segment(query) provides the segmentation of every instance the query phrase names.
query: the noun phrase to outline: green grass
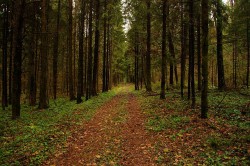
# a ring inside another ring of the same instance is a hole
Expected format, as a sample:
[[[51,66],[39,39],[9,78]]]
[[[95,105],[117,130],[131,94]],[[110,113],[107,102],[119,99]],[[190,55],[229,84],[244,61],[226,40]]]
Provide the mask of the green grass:
[[[117,88],[107,93],[103,93],[81,104],[77,105],[75,101],[71,102],[64,98],[57,99],[56,101],[50,101],[50,107],[45,110],[37,110],[36,107],[31,107],[27,105],[22,105],[21,112],[21,118],[17,120],[10,120],[11,114],[10,108],[6,111],[0,110],[0,165],[39,165],[58,149],[63,149],[67,139],[71,134],[71,129],[78,128],[76,127],[84,122],[82,121],[87,121],[91,119],[96,112],[97,108],[117,94],[122,88]]]

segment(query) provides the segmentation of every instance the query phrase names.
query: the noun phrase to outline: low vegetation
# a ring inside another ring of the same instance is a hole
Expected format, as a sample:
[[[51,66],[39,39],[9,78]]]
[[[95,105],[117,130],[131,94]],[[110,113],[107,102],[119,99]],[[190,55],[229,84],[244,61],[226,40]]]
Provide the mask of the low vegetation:
[[[92,99],[81,104],[77,105],[75,101],[71,102],[64,98],[57,99],[56,101],[50,101],[50,108],[45,110],[38,110],[37,107],[31,107],[26,105],[22,105],[21,113],[22,113],[21,118],[15,121],[10,121],[11,113],[9,109],[5,111],[0,110],[0,165],[39,165],[53,153],[57,150],[63,150],[67,139],[72,133],[76,129],[85,121],[90,120],[98,107],[113,97],[119,89],[118,88],[107,93],[103,93]]]
[[[148,131],[156,135],[158,142],[155,146],[155,152],[157,157],[155,159],[158,164],[171,163],[178,165],[195,165],[203,163],[207,165],[250,165],[250,152],[249,148],[250,140],[250,114],[249,105],[250,101],[248,96],[242,94],[237,91],[233,91],[219,92],[215,90],[209,92],[209,119],[205,120],[200,119],[199,115],[200,115],[199,103],[200,97],[197,97],[197,106],[195,109],[191,109],[186,99],[181,99],[179,92],[173,90],[169,90],[166,96],[166,100],[160,100],[158,93],[152,94],[147,93],[144,91],[135,93],[140,100],[142,109],[147,118],[146,123],[146,127]],[[159,89],[157,86],[153,89]]]

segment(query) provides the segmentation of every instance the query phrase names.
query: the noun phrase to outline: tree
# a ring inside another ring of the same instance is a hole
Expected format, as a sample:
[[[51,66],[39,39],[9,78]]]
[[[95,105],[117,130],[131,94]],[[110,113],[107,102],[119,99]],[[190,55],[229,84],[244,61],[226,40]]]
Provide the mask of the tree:
[[[167,17],[166,12],[167,4],[167,0],[162,0],[163,5],[162,6],[162,16],[163,14],[162,19],[162,58],[161,75],[161,92],[160,97],[161,99],[165,99],[165,87],[166,83],[165,78],[166,72],[165,74],[166,66],[166,31],[167,33],[166,27],[167,23],[166,22]]]
[[[249,87],[249,82],[250,68],[250,43],[249,39],[250,41],[249,36],[249,19],[247,22],[247,68],[246,83],[248,89]]]
[[[147,45],[146,62],[146,89],[148,92],[152,91],[151,82],[151,1],[149,0],[147,0],[147,29]]]
[[[202,0],[202,81],[201,100],[201,118],[207,118],[208,106],[208,85],[208,12],[209,14],[208,0]]]
[[[58,0],[57,12],[56,27],[56,31],[54,37],[53,55],[53,95],[55,100],[57,97],[57,88],[58,72],[58,54],[59,38],[59,33],[60,23],[61,7],[61,0]]]
[[[134,43],[135,47],[134,45],[135,49],[134,47],[135,57],[134,67],[135,73],[134,77],[135,81],[135,90],[139,90],[139,34],[137,28],[136,31],[134,34],[135,34],[135,38],[134,42],[136,43]]]
[[[83,92],[83,60],[84,52],[83,54],[84,38],[85,20],[85,8],[86,2],[83,0],[81,0],[80,16],[79,21],[79,51],[78,68],[78,76],[77,93],[77,103],[81,103],[82,101],[81,96],[82,98]]]
[[[195,88],[194,71],[194,8],[194,4],[193,0],[189,0],[189,56],[190,62],[189,66],[190,70],[190,80],[191,90],[192,104],[193,109],[195,106]]]
[[[40,50],[41,56],[41,71],[42,71],[40,75],[40,86],[39,105],[39,109],[45,109],[49,107],[48,98],[48,92],[47,94],[48,88],[48,66],[48,48],[47,50],[48,45],[48,41],[47,22],[47,14],[48,0],[43,0],[42,3],[42,9],[41,28],[42,32],[41,37],[41,52]]]
[[[89,33],[88,40],[89,44],[88,49],[88,62],[87,79],[87,83],[86,96],[86,100],[90,99],[92,95],[92,90],[93,84],[92,86],[93,81],[92,72],[92,34],[93,36],[92,26],[93,22],[92,24],[93,14],[92,15],[93,10],[93,1],[90,1],[89,12]]]
[[[37,30],[36,26],[37,22],[36,20],[37,4],[34,0],[32,6],[33,7],[32,14],[32,19],[31,17],[32,22],[31,26],[30,43],[29,41],[30,46],[29,53],[29,80],[28,84],[29,88],[29,104],[32,106],[36,105],[36,86],[37,88],[36,79],[36,72],[35,67],[36,69],[35,62],[35,58],[36,42],[36,38],[35,40],[36,35],[35,34]]]
[[[98,80],[99,58],[99,48],[100,32],[99,28],[100,22],[100,0],[97,0],[96,3],[96,16],[95,21],[96,25],[95,30],[95,42],[94,55],[94,59],[93,76],[93,91],[92,91],[94,96],[98,95],[97,94]]]
[[[72,53],[72,43],[73,23],[72,25],[73,17],[72,13],[73,9],[73,4],[72,0],[68,0],[68,64],[69,68],[68,66],[69,74],[69,92],[70,100],[75,100],[74,91],[74,82],[73,78],[72,59],[73,56],[72,55],[73,51]]]
[[[103,40],[103,80],[102,78],[103,83],[102,88],[102,92],[104,92],[108,91],[107,86],[107,66],[106,62],[107,56],[107,15],[106,17],[107,13],[106,15],[107,11],[107,0],[104,0],[104,13],[105,13],[104,17],[104,21],[102,22],[104,22],[103,26],[104,24],[104,28],[103,35],[104,35]]]
[[[221,2],[222,4],[221,0],[217,0],[216,6],[217,20],[217,24],[216,28],[217,34],[217,56],[218,74],[218,88],[219,90],[223,90],[225,87],[224,69],[223,58],[223,51],[222,46],[223,48],[222,41],[222,19]]]
[[[8,2],[5,4],[4,5],[3,22],[3,40],[2,53],[3,51],[2,60],[2,106],[4,111],[6,106],[7,107],[8,106],[8,102],[7,83],[7,66],[8,48],[8,40],[9,24],[8,26],[9,18],[9,6]]]
[[[12,77],[13,83],[12,96],[14,96],[12,99],[12,119],[16,119],[16,118],[20,117],[20,101],[21,91],[21,87],[22,59],[23,36],[22,31],[23,33],[23,28],[25,5],[25,0],[15,0],[13,8],[14,6],[15,13],[13,13],[13,39],[13,73]]]
[[[186,60],[186,56],[187,40],[188,29],[188,25],[185,18],[183,17],[185,16],[184,11],[185,8],[183,4],[182,5],[181,9],[182,7],[181,23],[182,28],[181,41],[181,94],[182,98],[184,97],[184,93],[185,79]]]
[[[196,27],[197,31],[197,68],[198,88],[199,92],[201,89],[201,46],[199,45],[201,45],[200,41],[201,41],[200,37],[201,39],[201,34],[200,29],[201,31],[200,18],[200,1],[198,1],[197,10],[197,18],[196,23],[197,29]]]

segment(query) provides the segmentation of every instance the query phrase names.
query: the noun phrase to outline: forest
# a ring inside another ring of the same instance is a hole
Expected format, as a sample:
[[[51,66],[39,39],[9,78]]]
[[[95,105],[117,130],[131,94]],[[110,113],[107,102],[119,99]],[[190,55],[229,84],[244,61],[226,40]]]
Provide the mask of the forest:
[[[0,165],[112,165],[116,166],[123,165],[134,166],[174,165],[250,165],[250,52],[250,0],[77,0],[0,0],[0,91],[1,95],[0,122]]]

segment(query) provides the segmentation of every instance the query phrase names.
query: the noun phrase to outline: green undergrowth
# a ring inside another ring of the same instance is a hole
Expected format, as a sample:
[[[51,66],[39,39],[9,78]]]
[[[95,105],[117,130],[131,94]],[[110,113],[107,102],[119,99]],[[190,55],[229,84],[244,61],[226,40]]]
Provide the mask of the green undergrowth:
[[[11,114],[10,108],[6,111],[0,110],[0,165],[39,165],[58,149],[63,148],[64,145],[67,139],[71,134],[71,129],[76,128],[84,122],[90,120],[93,116],[98,108],[117,94],[122,92],[124,89],[120,87],[106,93],[101,93],[98,97],[94,97],[91,99],[80,104],[78,104],[74,101],[70,101],[66,98],[60,98],[54,101],[50,101],[50,107],[45,110],[37,110],[37,107],[31,107],[27,105],[22,105],[21,112],[21,117],[17,120],[10,120]]]
[[[148,93],[144,90],[133,92],[139,100],[142,110],[146,117],[145,127],[153,134],[162,135],[163,140],[159,140],[158,144],[162,145],[155,149],[156,153],[156,162],[160,164],[169,163],[179,165],[195,165],[202,163],[206,165],[250,165],[250,153],[249,149],[250,143],[250,99],[248,95],[240,93],[237,91],[228,91],[222,92],[215,90],[210,90],[208,95],[209,106],[208,119],[204,120],[200,118],[200,93],[196,92],[196,105],[195,109],[191,109],[191,101],[188,101],[186,92],[183,100],[180,96],[179,89],[169,88],[166,92],[166,99],[160,101],[160,87],[153,86],[154,92]]]

